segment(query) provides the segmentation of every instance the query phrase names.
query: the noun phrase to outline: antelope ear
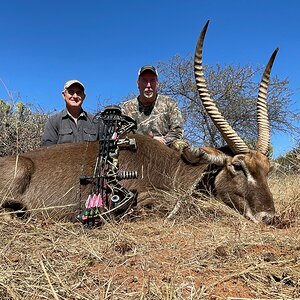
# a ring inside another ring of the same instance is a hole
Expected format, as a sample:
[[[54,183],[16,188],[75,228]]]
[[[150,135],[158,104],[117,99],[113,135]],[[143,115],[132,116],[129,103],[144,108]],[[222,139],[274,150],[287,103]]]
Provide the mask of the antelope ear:
[[[219,166],[223,166],[226,160],[227,156],[226,154],[219,150],[214,148],[208,147],[197,147],[189,146],[184,149],[182,153],[182,157],[187,163],[192,164],[198,164],[203,163],[214,164]]]

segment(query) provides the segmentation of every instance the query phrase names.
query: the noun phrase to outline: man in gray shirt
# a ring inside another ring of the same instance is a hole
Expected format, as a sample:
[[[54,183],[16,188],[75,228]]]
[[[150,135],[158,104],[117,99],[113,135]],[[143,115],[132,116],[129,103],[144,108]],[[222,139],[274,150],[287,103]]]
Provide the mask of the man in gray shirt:
[[[60,112],[50,117],[45,125],[44,132],[42,139],[42,146],[47,146],[55,144],[69,143],[85,141],[93,141],[99,139],[100,124],[93,121],[93,116],[82,109],[82,105],[86,95],[84,86],[79,80],[70,80],[65,83],[62,93],[62,96],[66,103],[66,108]]]

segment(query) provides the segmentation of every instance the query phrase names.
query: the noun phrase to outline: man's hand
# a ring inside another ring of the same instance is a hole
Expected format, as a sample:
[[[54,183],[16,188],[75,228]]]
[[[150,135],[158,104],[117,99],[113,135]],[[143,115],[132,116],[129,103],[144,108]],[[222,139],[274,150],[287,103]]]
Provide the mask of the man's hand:
[[[165,144],[166,144],[166,141],[164,137],[162,136],[154,136],[153,132],[151,130],[149,133],[149,137],[150,136],[154,139],[158,140],[160,143]]]
[[[153,139],[155,139],[159,141],[160,143],[165,144],[166,144],[166,141],[164,137],[162,136],[154,136]]]

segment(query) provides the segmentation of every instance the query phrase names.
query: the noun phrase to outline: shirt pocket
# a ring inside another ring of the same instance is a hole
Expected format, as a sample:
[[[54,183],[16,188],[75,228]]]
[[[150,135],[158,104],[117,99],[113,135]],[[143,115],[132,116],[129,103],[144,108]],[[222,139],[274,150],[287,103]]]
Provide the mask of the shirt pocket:
[[[97,140],[97,130],[93,127],[85,127],[87,128],[83,128],[83,133],[85,142],[86,141],[93,141]]]
[[[58,135],[59,135],[58,140],[58,144],[65,143],[69,143],[74,142],[74,138],[73,131],[71,128],[67,128],[63,129],[60,129]]]

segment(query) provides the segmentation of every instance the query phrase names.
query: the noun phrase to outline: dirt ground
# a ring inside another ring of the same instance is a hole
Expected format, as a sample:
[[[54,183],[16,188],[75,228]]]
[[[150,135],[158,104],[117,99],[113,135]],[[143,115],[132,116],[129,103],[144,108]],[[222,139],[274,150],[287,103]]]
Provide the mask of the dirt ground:
[[[169,299],[300,299],[300,231],[299,214],[300,193],[298,185],[299,177],[282,180],[274,178],[270,187],[276,196],[276,208],[283,221],[279,227],[274,227],[252,223],[215,200],[194,203],[193,208],[187,206],[180,211],[173,221],[167,221],[153,212],[139,215],[133,219],[125,219],[119,222],[111,221],[98,228],[86,228],[79,224],[63,223],[56,223],[50,220],[0,220],[1,234],[0,259],[0,299]]]

